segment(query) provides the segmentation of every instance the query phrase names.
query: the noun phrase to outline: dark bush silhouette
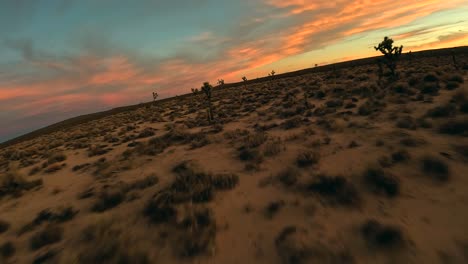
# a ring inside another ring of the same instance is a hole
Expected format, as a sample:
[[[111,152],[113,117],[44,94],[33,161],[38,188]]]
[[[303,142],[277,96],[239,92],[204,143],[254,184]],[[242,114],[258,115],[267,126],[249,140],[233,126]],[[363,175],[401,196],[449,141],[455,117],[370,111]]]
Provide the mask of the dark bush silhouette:
[[[9,241],[8,242],[4,242],[0,247],[0,260],[5,259],[11,258],[15,253],[16,251],[16,249],[13,243]]]
[[[404,246],[405,242],[404,238],[403,233],[399,227],[388,225],[383,225],[376,220],[371,219],[366,221],[361,227],[361,233],[368,244],[370,246],[377,249],[383,249],[396,248]]]
[[[398,179],[394,176],[392,176],[386,173],[381,169],[377,168],[370,168],[365,171],[363,176],[364,180],[375,192],[380,194],[384,194],[389,197],[394,197],[398,195],[400,191],[400,184]]]
[[[422,160],[422,169],[424,173],[438,181],[448,181],[450,177],[450,172],[448,164],[442,160],[438,158],[431,156],[425,156]]]
[[[402,52],[403,46],[397,47],[393,47],[393,39],[384,36],[384,40],[376,46],[374,47],[376,51],[380,51],[384,56],[384,60],[380,60],[387,66],[391,72],[391,73],[394,77],[396,74],[397,61],[399,58]]]
[[[33,235],[30,240],[30,247],[32,250],[36,250],[42,247],[47,245],[56,243],[62,240],[63,233],[63,229],[59,226],[55,225],[48,225],[45,229]]]
[[[360,198],[356,189],[347,179],[341,176],[333,176],[319,175],[314,181],[306,186],[307,191],[319,194],[323,196],[334,203],[350,206],[359,204]]]

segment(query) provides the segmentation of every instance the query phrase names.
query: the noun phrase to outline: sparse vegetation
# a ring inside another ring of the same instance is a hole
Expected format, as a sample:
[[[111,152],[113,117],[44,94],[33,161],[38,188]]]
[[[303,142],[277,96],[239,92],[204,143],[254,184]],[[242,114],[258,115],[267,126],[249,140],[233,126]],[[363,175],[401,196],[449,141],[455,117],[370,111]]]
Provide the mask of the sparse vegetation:
[[[30,190],[39,186],[42,186],[43,183],[41,179],[29,181],[25,180],[23,176],[16,172],[10,171],[0,176],[0,198],[7,195],[16,196],[20,196],[24,190],[25,191]]]
[[[382,250],[403,247],[405,244],[405,242],[402,230],[399,227],[390,225],[384,225],[375,220],[371,219],[365,222],[361,227],[361,233],[368,245],[373,249]]]
[[[320,155],[318,152],[310,151],[301,151],[303,152],[299,153],[296,159],[296,164],[300,167],[305,167],[313,165],[318,163],[320,159]]]
[[[33,235],[30,240],[30,247],[32,250],[36,250],[45,246],[51,244],[57,243],[61,241],[63,236],[63,230],[60,226],[56,225],[48,225],[41,231]]]
[[[394,197],[398,195],[400,191],[400,181],[394,176],[390,174],[385,172],[381,169],[377,168],[368,168],[364,173],[363,177],[365,182],[368,184],[375,193],[387,195],[385,196],[390,197]]]
[[[318,175],[312,182],[306,185],[306,192],[316,193],[324,197],[329,201],[337,204],[349,206],[355,206],[359,205],[360,201],[360,197],[358,193],[356,188],[345,178],[341,176],[336,176]]]
[[[426,174],[431,177],[438,181],[444,182],[449,180],[450,174],[450,172],[448,164],[439,158],[438,158],[431,156],[426,156],[421,159],[423,173]]]
[[[376,46],[374,47],[376,51],[380,51],[384,56],[383,64],[384,62],[391,72],[391,73],[394,77],[396,74],[397,61],[399,58],[402,52],[403,46],[398,47],[394,47],[393,44],[393,39],[384,36],[384,40]]]

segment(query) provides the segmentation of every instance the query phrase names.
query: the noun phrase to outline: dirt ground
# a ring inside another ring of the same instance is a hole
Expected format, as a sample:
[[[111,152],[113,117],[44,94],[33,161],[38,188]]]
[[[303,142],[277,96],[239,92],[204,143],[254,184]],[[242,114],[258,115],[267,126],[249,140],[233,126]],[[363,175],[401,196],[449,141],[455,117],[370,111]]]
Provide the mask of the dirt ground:
[[[380,78],[377,64],[280,79],[274,78],[267,82],[213,91],[213,122],[208,122],[205,95],[201,93],[118,114],[26,141],[0,150],[0,263],[445,263],[468,263],[468,55],[456,58],[464,67],[455,70],[450,57],[434,57],[402,62],[398,66],[399,78],[395,80],[385,72]]]

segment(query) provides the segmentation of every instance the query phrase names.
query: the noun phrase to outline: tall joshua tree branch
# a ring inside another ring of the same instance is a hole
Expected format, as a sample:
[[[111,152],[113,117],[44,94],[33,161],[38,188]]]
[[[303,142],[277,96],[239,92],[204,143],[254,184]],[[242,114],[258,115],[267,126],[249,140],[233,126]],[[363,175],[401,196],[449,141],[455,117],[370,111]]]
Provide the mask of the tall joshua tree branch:
[[[385,36],[383,41],[376,46],[374,46],[374,47],[376,51],[380,51],[384,56],[384,61],[388,68],[390,69],[392,76],[396,77],[396,63],[400,56],[402,52],[403,46],[398,47],[394,47],[393,44],[394,40]]]
[[[202,88],[201,86],[201,91],[204,92],[205,96],[206,96],[206,100],[208,107],[207,111],[208,115],[208,121],[211,123],[213,120],[213,112],[211,99],[212,97],[212,86],[208,83],[210,82],[204,82]]]

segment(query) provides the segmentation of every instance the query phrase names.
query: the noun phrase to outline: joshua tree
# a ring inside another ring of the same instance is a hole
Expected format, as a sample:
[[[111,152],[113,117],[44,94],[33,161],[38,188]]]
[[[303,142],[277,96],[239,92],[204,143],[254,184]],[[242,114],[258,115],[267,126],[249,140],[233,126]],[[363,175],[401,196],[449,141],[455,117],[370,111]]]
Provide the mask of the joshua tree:
[[[450,52],[452,57],[452,61],[454,66],[456,70],[458,70],[458,66],[455,55],[454,50],[455,49],[451,49]]]
[[[274,84],[273,83],[275,72],[273,69],[268,75],[270,78],[270,85]]]
[[[384,56],[384,60],[383,61],[387,66],[390,69],[392,76],[396,76],[396,62],[399,58],[402,52],[403,46],[397,47],[393,47],[393,39],[389,38],[386,36],[383,41],[376,46],[374,47],[376,51],[380,51]]]
[[[208,107],[207,111],[208,121],[211,123],[213,120],[213,114],[211,98],[212,98],[212,85],[209,84],[209,82],[204,82],[202,88],[201,86],[201,90],[206,96],[206,100]]]
[[[156,92],[151,93],[153,94],[153,104],[155,104],[156,100],[158,97],[158,93]]]
[[[218,79],[218,85],[221,87],[223,87],[225,83],[224,80],[225,79]]]
[[[247,79],[244,75],[242,78],[242,79],[244,82],[244,88],[246,88],[246,85]]]

